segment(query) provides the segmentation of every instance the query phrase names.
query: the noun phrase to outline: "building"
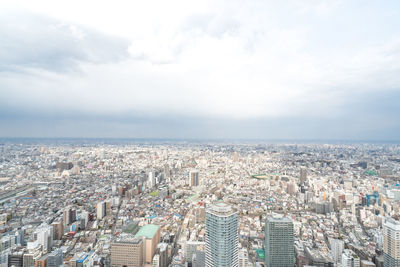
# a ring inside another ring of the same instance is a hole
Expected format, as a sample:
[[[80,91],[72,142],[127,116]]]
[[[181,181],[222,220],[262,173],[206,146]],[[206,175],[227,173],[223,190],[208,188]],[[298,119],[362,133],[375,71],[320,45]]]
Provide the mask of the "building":
[[[143,242],[141,238],[135,238],[131,235],[125,237],[121,237],[117,239],[111,243],[111,258],[110,267],[143,267]]]
[[[384,267],[395,267],[400,266],[400,222],[395,220],[391,218],[386,219],[383,227],[384,243],[383,249],[384,261]]]
[[[46,266],[47,262],[47,255],[45,255],[43,256],[37,260],[36,259],[35,266],[36,267],[46,267],[47,265]]]
[[[361,267],[374,267],[376,266],[373,262],[365,260],[362,260],[360,266]]]
[[[38,246],[34,249],[30,250],[26,253],[24,253],[23,258],[23,267],[31,267],[35,266],[35,262],[42,256],[42,250],[40,246]]]
[[[54,222],[50,225],[53,227],[53,239],[56,240],[61,240],[64,233],[64,226],[62,221],[60,220],[61,221]]]
[[[193,256],[195,253],[199,248],[200,247],[204,247],[205,243],[204,242],[196,241],[187,241],[185,245],[185,261],[189,263],[191,263],[193,258]]]
[[[76,220],[76,210],[71,207],[73,206],[69,206],[65,208],[63,212],[63,221],[65,226],[66,226],[72,223]]]
[[[246,249],[244,248],[242,248],[239,252],[238,259],[238,263],[239,261],[238,267],[248,267],[248,253]]]
[[[34,236],[36,236],[37,244],[42,246],[43,252],[43,253],[47,253],[50,251],[51,251],[53,244],[53,227],[49,225],[45,224],[43,224],[36,229],[34,233]]]
[[[237,211],[233,210],[232,207],[224,203],[220,202],[206,209],[206,232],[205,237],[206,243],[205,247],[206,253],[206,267],[212,267],[216,266],[223,267],[238,267],[238,215]]]
[[[169,263],[168,254],[168,244],[166,243],[159,243],[157,246],[157,252],[159,256],[159,267],[168,267]]]
[[[8,266],[21,267],[23,267],[23,255],[24,255],[23,251],[17,251],[19,252],[15,252],[9,255],[8,256]]]
[[[339,262],[341,262],[342,255],[344,247],[344,242],[343,240],[335,239],[331,239],[330,244],[331,248],[331,252],[332,258],[336,266]]]
[[[106,202],[103,201],[98,203],[96,208],[97,212],[96,211],[97,219],[99,220],[103,219],[106,215]]]
[[[319,214],[327,214],[333,212],[333,204],[331,202],[327,201],[322,201],[324,202],[316,203],[315,206],[315,212]]]
[[[190,187],[195,186],[199,186],[199,174],[197,170],[192,170],[194,171],[190,171],[189,176],[189,185]]]
[[[140,230],[136,233],[135,237],[137,238],[141,238],[143,239],[144,259],[145,264],[147,264],[151,265],[154,256],[156,251],[156,249],[161,237],[160,227],[156,225],[150,224],[149,224],[140,228]]]
[[[342,262],[341,260],[342,267],[360,267],[360,259],[352,250],[346,249],[343,251],[342,258]]]
[[[294,245],[293,224],[292,220],[286,217],[275,215],[277,216],[268,217],[265,224],[265,259],[266,267],[293,267],[295,255],[294,254]]]
[[[307,180],[307,172],[306,168],[302,167],[300,170],[300,183],[302,183],[302,184],[306,182]]]
[[[47,262],[47,267],[58,267],[63,264],[63,254],[61,249],[59,249],[52,251],[49,255],[48,253]]]
[[[159,254],[155,254],[153,258],[152,265],[154,267],[160,267],[160,256]]]

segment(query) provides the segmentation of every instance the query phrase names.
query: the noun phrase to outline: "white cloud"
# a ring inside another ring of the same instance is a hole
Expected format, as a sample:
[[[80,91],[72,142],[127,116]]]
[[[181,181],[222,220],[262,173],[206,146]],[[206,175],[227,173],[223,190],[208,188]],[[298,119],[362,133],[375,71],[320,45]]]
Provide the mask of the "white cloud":
[[[343,3],[342,1],[291,1],[252,1],[246,3],[239,1],[116,1],[70,1],[61,3],[52,1],[16,1],[28,10],[57,18],[62,25],[73,25],[68,28],[73,36],[81,40],[86,38],[86,34],[79,25],[125,38],[130,41],[129,54],[124,60],[96,64],[84,58],[78,58],[79,73],[53,73],[47,70],[24,68],[28,73],[4,73],[0,75],[0,91],[6,101],[15,106],[25,105],[39,109],[57,111],[78,111],[86,113],[103,114],[187,115],[232,118],[284,117],[289,116],[333,117],[343,112],[342,105],[352,101],[351,97],[362,91],[375,92],[379,90],[398,90],[400,86],[399,69],[400,64],[399,45],[397,39],[388,39],[385,45],[362,46],[355,52],[339,47],[330,54],[313,53],[313,49],[328,45],[322,40],[314,42],[320,38],[315,31],[320,18],[330,18]],[[113,47],[106,47],[101,53],[113,52]],[[97,46],[93,42],[87,51]]]

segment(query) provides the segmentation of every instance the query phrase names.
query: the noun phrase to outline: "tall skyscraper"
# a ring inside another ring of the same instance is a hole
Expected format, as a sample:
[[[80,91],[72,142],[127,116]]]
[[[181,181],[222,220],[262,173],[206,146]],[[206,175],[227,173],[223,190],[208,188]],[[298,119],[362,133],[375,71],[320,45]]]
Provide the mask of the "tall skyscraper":
[[[189,173],[189,186],[198,186],[199,184],[199,174],[197,170],[194,170]]]
[[[218,203],[213,205],[206,210],[206,263],[206,267],[238,267],[238,213],[230,206],[224,203]]]
[[[266,267],[293,267],[294,263],[294,245],[293,224],[292,220],[289,218],[277,215],[267,218],[265,226],[265,259]]]
[[[385,222],[383,227],[384,241],[384,267],[396,267],[400,266],[400,222],[395,220],[391,218],[387,218]]]

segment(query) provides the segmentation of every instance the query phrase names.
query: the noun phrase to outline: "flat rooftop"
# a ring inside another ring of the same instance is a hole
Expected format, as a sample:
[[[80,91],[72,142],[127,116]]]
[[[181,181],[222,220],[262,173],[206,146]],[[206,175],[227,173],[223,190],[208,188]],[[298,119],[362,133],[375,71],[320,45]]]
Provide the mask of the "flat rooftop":
[[[154,236],[157,232],[160,226],[152,224],[148,224],[140,228],[138,232],[136,233],[135,237],[140,237],[153,238]]]

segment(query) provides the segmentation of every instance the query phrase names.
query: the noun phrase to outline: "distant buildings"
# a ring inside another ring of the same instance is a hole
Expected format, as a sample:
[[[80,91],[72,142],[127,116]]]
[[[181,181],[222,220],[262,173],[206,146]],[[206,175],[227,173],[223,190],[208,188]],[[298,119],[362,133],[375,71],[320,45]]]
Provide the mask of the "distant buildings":
[[[265,224],[265,259],[266,267],[274,267],[278,266],[283,267],[293,267],[294,263],[294,244],[293,227],[293,223],[291,219],[276,215],[278,216],[268,217]]]
[[[224,203],[218,203],[213,205],[206,210],[206,267],[213,267],[217,266],[222,267],[238,267],[238,213],[232,209],[232,207]]]

